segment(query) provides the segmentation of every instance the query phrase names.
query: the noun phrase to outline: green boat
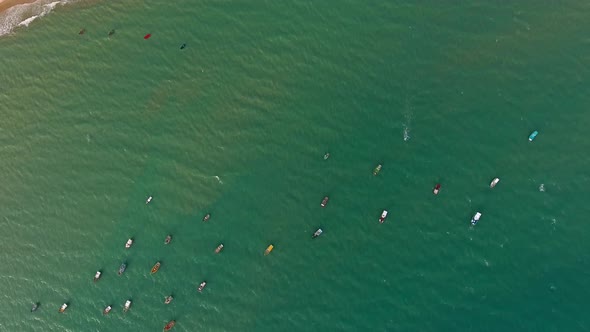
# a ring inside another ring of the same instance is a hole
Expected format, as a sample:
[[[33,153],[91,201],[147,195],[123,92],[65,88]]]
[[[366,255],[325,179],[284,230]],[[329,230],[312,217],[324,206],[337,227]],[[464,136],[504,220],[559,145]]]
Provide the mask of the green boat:
[[[382,165],[380,164],[376,166],[373,172],[373,174],[374,176],[378,175],[382,168]]]

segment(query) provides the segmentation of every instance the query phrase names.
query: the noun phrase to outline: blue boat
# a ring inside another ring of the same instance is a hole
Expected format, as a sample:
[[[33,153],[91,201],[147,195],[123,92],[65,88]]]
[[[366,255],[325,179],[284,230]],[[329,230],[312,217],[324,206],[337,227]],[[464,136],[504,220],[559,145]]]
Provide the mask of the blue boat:
[[[535,131],[531,133],[529,137],[529,141],[531,141],[532,142],[538,134],[538,131]]]

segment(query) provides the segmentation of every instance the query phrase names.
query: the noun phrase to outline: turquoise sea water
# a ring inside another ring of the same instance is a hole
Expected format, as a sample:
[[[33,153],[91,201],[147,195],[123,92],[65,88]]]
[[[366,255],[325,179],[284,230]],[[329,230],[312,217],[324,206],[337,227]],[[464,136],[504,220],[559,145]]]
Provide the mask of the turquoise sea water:
[[[0,38],[0,160],[1,292],[0,331],[159,331],[172,318],[178,331],[590,331],[588,307],[590,269],[588,216],[590,96],[587,79],[590,75],[589,2],[571,1],[559,5],[471,3],[445,5],[434,1],[417,4],[389,1],[153,1],[87,2],[57,6],[53,12]],[[479,224],[470,228],[469,220],[476,211],[484,213]],[[377,220],[384,208],[391,214],[382,226]],[[121,278],[115,273],[124,260],[129,265]],[[91,277],[100,268],[104,277],[94,285]],[[134,300],[130,312],[121,313],[126,299]],[[163,264],[154,276],[148,271],[157,260]],[[209,282],[202,294],[195,290],[202,279]],[[379,162],[384,168],[376,178],[370,173]],[[63,301],[70,303],[66,314],[56,312]],[[492,191],[488,184],[496,175],[502,179]],[[313,241],[310,236],[320,226],[325,233]],[[532,144],[526,139],[533,130],[541,132]],[[435,197],[430,190],[440,181],[442,192]],[[226,245],[220,256],[212,253],[221,241]],[[107,317],[100,312],[109,303],[115,308]],[[126,251],[123,244],[132,236],[136,245]],[[325,210],[318,205],[325,195],[331,198]],[[32,315],[29,306],[38,300],[42,306]],[[276,247],[268,257],[262,254],[271,242]],[[169,306],[162,303],[168,293],[176,297]],[[175,237],[169,246],[162,244],[168,233]],[[207,224],[200,220],[207,211],[213,215]]]

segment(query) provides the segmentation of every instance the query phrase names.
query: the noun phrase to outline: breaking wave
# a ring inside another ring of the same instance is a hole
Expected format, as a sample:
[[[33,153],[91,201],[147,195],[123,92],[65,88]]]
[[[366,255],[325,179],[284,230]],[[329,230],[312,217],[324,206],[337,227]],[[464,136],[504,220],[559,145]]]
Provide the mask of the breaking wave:
[[[48,0],[40,0],[30,3],[16,5],[0,13],[0,36],[1,36],[11,33],[16,27],[26,27],[35,20],[48,14],[57,6],[73,2],[74,0],[60,0],[56,1]]]

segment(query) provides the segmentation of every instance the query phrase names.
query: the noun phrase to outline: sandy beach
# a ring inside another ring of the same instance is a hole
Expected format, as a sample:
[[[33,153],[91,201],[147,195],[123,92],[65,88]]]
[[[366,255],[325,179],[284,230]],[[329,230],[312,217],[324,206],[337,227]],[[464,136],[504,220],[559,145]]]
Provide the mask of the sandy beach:
[[[0,0],[0,12],[7,10],[7,9],[16,5],[30,3],[34,2],[34,0]]]

